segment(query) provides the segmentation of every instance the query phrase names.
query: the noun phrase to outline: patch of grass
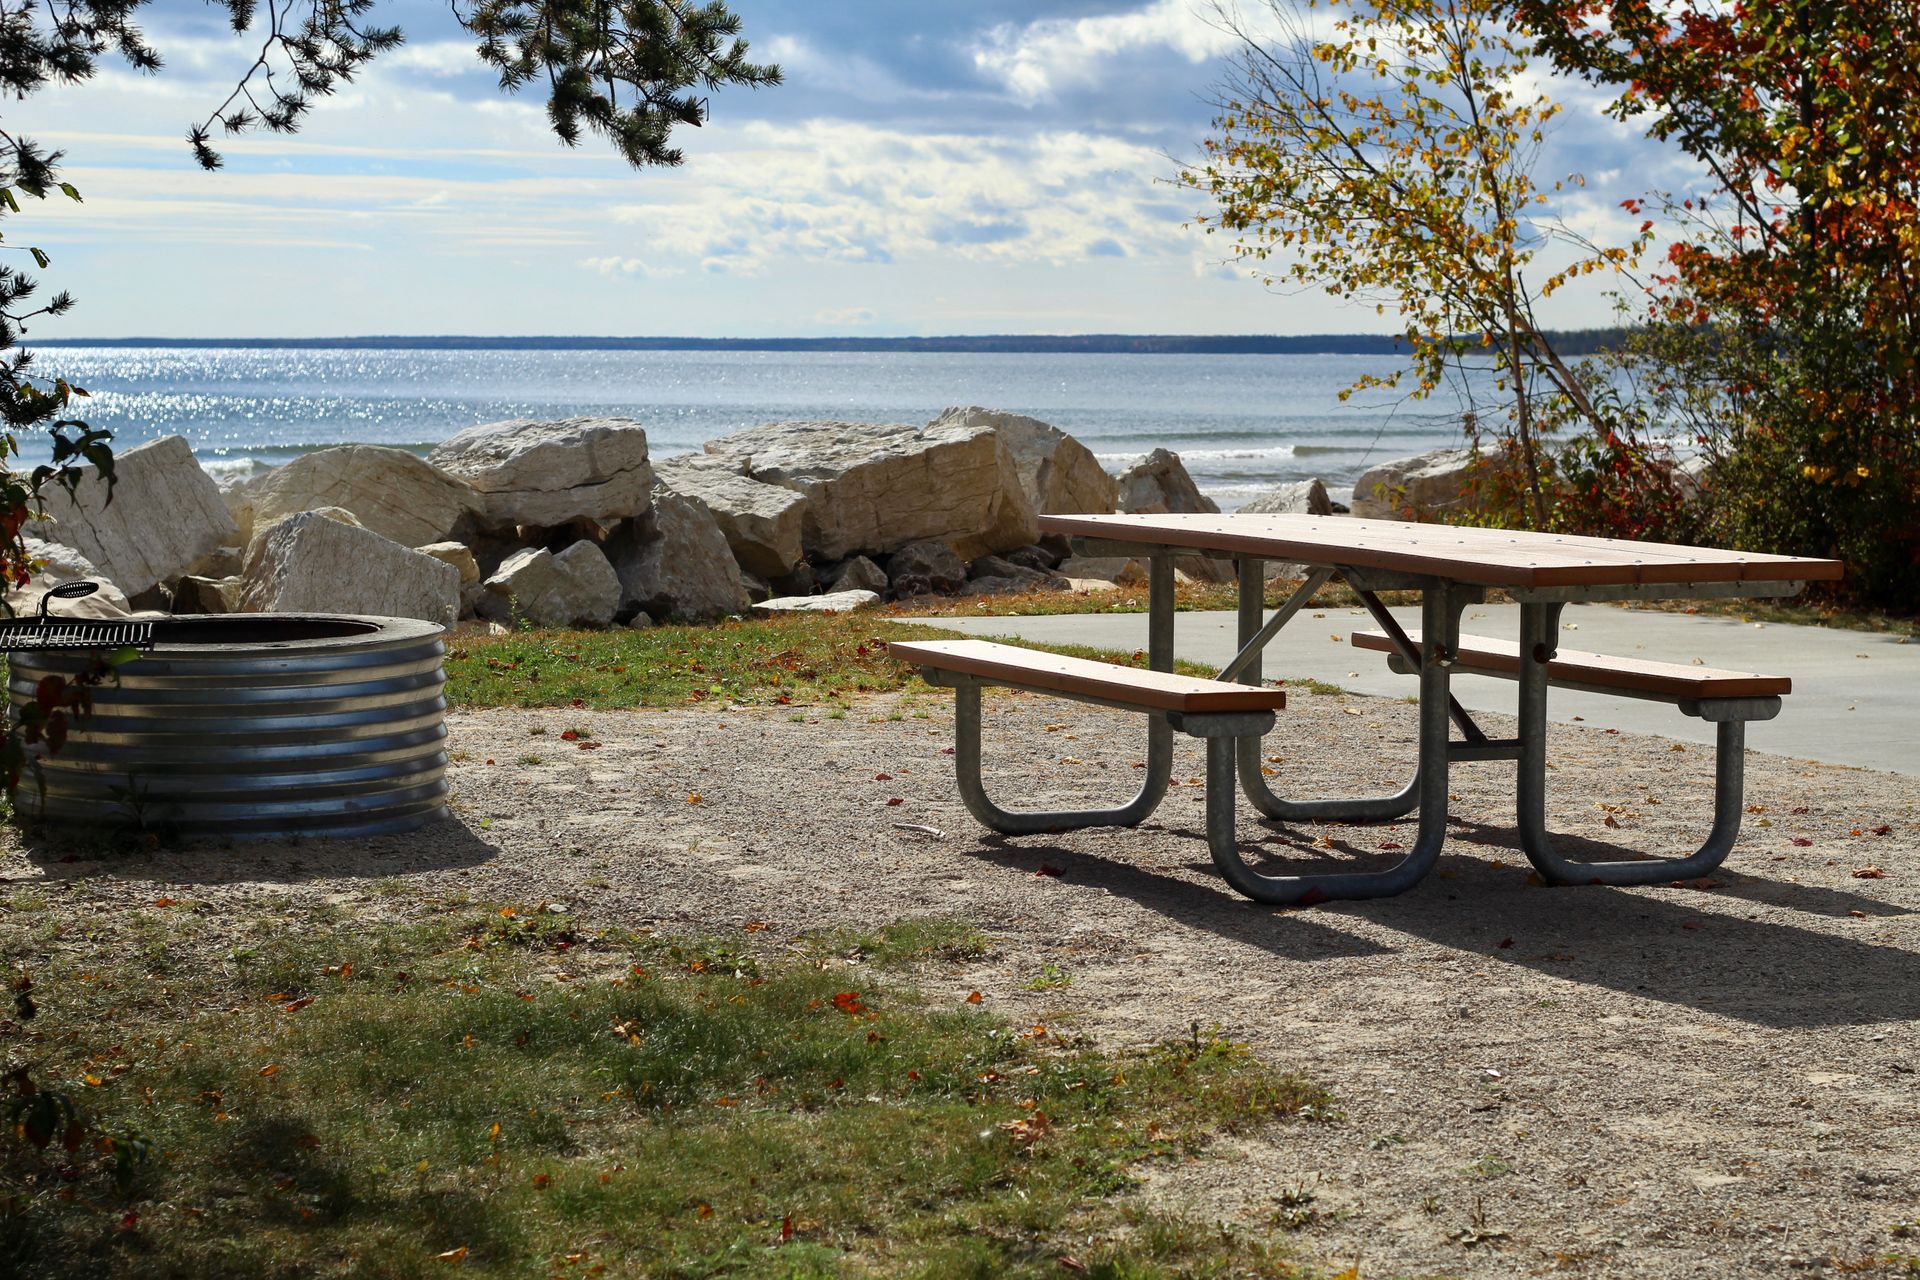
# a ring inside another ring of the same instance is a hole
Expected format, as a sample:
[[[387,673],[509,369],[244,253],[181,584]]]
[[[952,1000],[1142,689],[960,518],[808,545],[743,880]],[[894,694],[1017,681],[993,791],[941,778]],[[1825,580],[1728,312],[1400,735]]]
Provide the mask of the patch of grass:
[[[1048,961],[1043,963],[1039,972],[1024,984],[1026,989],[1035,991],[1060,990],[1071,986],[1073,979],[1056,962]]]
[[[809,614],[700,627],[661,627],[594,632],[527,630],[496,637],[467,637],[448,653],[447,697],[453,706],[606,709],[700,705],[825,705],[824,719],[845,720],[847,698],[858,693],[891,692],[943,695],[922,682],[914,670],[887,657],[887,640],[961,638],[959,633],[880,620],[873,615]],[[1055,644],[1027,647],[1145,668],[1147,653]],[[1213,668],[1177,660],[1177,672],[1211,678]],[[1317,693],[1344,693],[1338,686],[1308,680],[1299,686]],[[807,718],[796,711],[788,717],[797,724]],[[528,731],[544,737],[544,725]]]
[[[712,626],[669,626],[601,631],[524,630],[497,637],[464,637],[450,650],[446,663],[448,700],[455,706],[578,707],[592,710],[687,706],[704,702],[767,705],[822,703],[862,692],[888,691],[921,685],[914,671],[886,657],[888,639],[952,637],[947,633],[883,622],[869,614],[814,614],[730,622]]]
[[[993,947],[988,937],[964,921],[945,917],[915,917],[896,922],[874,932],[845,927],[805,936],[802,941],[813,955],[851,958],[884,969],[900,969],[924,962],[963,963],[981,960],[993,954]]]
[[[527,1275],[711,1276],[1058,1276],[1064,1263],[1109,1277],[1297,1274],[1269,1236],[1146,1210],[1124,1195],[1146,1163],[1190,1160],[1219,1135],[1327,1113],[1320,1089],[1255,1061],[1243,1047],[1201,1032],[1143,1052],[1106,1053],[881,980],[800,960],[758,964],[724,944],[591,929],[554,909],[461,907],[393,922],[225,921],[232,963],[181,967],[161,981],[109,931],[71,931],[49,942],[0,920],[0,951],[34,968],[41,1014],[5,1033],[41,1086],[73,1093],[105,1137],[68,1151],[0,1139],[0,1272],[51,1279],[108,1274],[172,1277]],[[966,926],[926,919],[886,927],[862,943],[891,964],[981,945]],[[164,942],[189,915],[178,909],[124,912]]]

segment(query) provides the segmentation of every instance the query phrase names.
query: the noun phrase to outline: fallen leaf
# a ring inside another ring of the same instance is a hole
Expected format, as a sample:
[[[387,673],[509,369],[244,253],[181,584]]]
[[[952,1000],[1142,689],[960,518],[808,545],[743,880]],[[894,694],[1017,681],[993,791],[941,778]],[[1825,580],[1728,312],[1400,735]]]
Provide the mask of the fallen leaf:
[[[687,801],[688,805],[697,805],[703,802],[703,796],[698,792],[688,794]]]
[[[281,1006],[283,1012],[294,1012],[310,1006],[314,1001],[314,996],[307,996],[288,1002]]]
[[[886,802],[886,807],[895,807],[903,805],[904,801],[902,797],[895,796],[889,798]]]
[[[1892,829],[1890,824],[1881,824],[1871,828],[1871,834],[1878,836],[1886,836],[1891,834]]]
[[[1856,869],[1851,874],[1853,878],[1864,879],[1878,879],[1887,878],[1887,874],[1882,868],[1872,865]]]
[[[1796,836],[1791,838],[1790,844],[1796,847],[1809,847],[1813,845],[1813,840],[1807,837],[1801,836]]]
[[[966,1003],[978,1005],[982,1003],[983,997],[982,993],[977,990],[972,990],[966,998]]]
[[[164,896],[154,900],[153,906],[157,908],[165,908],[174,904],[175,900],[169,897]]]
[[[463,1245],[435,1255],[437,1260],[448,1261],[461,1261],[467,1256],[469,1251],[468,1247]]]
[[[259,1069],[257,1074],[262,1077],[270,1077],[278,1073],[279,1068],[277,1064],[271,1063]]]
[[[1697,931],[1702,930],[1706,927],[1704,922],[1696,920],[1682,922],[1681,927],[1688,930]]]
[[[1042,864],[1036,871],[1036,876],[1058,878],[1064,876],[1064,871],[1049,864]]]
[[[874,775],[874,781],[889,781],[893,780],[892,775],[885,772],[881,772]]]
[[[543,1173],[534,1174],[531,1180],[532,1186],[536,1189],[546,1189],[550,1184],[550,1175]]]

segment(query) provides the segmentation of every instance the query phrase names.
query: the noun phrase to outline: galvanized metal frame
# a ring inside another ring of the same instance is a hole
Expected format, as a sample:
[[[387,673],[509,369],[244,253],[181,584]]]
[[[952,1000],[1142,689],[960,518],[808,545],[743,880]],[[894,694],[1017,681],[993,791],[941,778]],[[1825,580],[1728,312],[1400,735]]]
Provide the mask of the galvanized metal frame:
[[[1130,801],[1112,808],[1059,811],[1009,810],[997,804],[987,795],[982,770],[982,688],[997,683],[950,672],[923,671],[928,681],[956,689],[956,777],[962,801],[973,816],[988,828],[1009,836],[1075,830],[1096,826],[1135,826],[1151,815],[1168,792],[1172,768],[1172,727],[1166,714],[1149,711],[1145,771],[1140,789]],[[1154,555],[1149,565],[1149,668],[1160,672],[1173,670],[1174,570],[1172,556]],[[1047,691],[1053,696],[1135,712],[1141,708],[1108,700]]]
[[[1447,820],[1450,662],[1440,660],[1457,648],[1460,612],[1479,592],[1444,580],[1430,579],[1421,584],[1423,625],[1419,709],[1419,768],[1405,792],[1389,797],[1301,802],[1284,801],[1269,790],[1259,768],[1259,738],[1209,739],[1207,769],[1209,843],[1217,866],[1229,884],[1244,895],[1267,904],[1287,905],[1391,896],[1411,888],[1430,872],[1444,843]],[[1299,873],[1264,872],[1247,865],[1234,842],[1232,793],[1236,772],[1242,788],[1261,811],[1284,822],[1326,819],[1350,821],[1386,820],[1417,808],[1420,817],[1412,849],[1393,865],[1378,871]],[[1258,585],[1249,593],[1248,582],[1261,583],[1264,566],[1254,561],[1251,575],[1242,561],[1241,634],[1256,632],[1261,593]],[[1259,680],[1257,660],[1242,671],[1242,681]]]
[[[1781,710],[1779,697],[1693,700],[1676,703],[1682,711],[1716,724],[1714,821],[1704,842],[1693,854],[1679,857],[1581,862],[1557,854],[1545,822],[1548,665],[1556,654],[1562,603],[1532,601],[1521,606],[1518,755],[1516,809],[1522,847],[1543,878],[1552,884],[1646,885],[1703,876],[1720,865],[1732,849],[1741,827],[1743,811],[1744,724],[1749,720],[1773,718]]]

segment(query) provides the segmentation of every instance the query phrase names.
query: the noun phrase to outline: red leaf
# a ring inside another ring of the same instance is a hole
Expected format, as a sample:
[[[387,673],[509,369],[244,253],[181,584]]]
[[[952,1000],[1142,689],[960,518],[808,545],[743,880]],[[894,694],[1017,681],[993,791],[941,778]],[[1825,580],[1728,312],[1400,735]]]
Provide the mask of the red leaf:
[[[1791,837],[1791,845],[1798,847],[1810,847],[1814,842],[1810,838],[1799,836]]]
[[[1041,877],[1063,877],[1065,873],[1062,869],[1054,867],[1049,864],[1042,864],[1037,870],[1035,874]]]

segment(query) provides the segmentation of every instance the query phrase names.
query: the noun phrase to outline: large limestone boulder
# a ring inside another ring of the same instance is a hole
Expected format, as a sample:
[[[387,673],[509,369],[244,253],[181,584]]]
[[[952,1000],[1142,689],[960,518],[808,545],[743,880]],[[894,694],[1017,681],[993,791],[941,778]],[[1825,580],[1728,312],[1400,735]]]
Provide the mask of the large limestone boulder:
[[[1156,449],[1129,467],[1118,479],[1120,512],[1143,514],[1218,514],[1218,505],[1201,493],[1177,454],[1165,449]],[[1179,561],[1180,571],[1197,581],[1225,582],[1233,580],[1234,570],[1230,561],[1187,556]]]
[[[48,520],[31,525],[26,532],[77,551],[127,595],[136,596],[186,573],[203,555],[239,541],[238,530],[212,477],[200,467],[184,437],[168,436],[130,449],[115,458],[116,484],[109,504],[107,488],[90,465],[79,468],[80,482],[74,495],[55,485],[44,495]]]
[[[323,508],[338,508],[351,512],[362,527],[409,547],[444,541],[461,532],[482,506],[480,497],[469,485],[442,472],[405,450],[375,445],[349,445],[313,451],[248,483],[233,501],[255,537],[271,523],[296,513]]]
[[[1162,448],[1153,451],[1130,466],[1118,478],[1118,511],[1131,514],[1218,514],[1219,506],[1200,492],[1177,454]]]
[[[485,583],[479,607],[481,615],[501,622],[523,620],[544,627],[603,627],[612,622],[620,604],[620,582],[606,554],[594,542],[582,540],[556,554],[545,548],[528,548],[508,558]]]
[[[1238,514],[1299,514],[1325,516],[1334,514],[1330,498],[1322,480],[1314,479],[1281,484],[1240,507]]]
[[[738,464],[705,454],[662,461],[655,468],[659,485],[706,508],[719,527],[742,570],[763,578],[779,578],[789,573],[803,556],[803,520],[808,501],[806,495],[784,486],[762,482],[743,473]]]
[[[1027,499],[1038,514],[1107,514],[1117,509],[1118,485],[1090,450],[1065,432],[1037,418],[972,406],[946,409],[932,425],[985,425],[995,430],[1012,455]]]
[[[631,525],[609,541],[609,550],[618,574],[623,607],[637,607],[657,620],[701,621],[746,611],[750,602],[741,570],[717,521],[704,505],[663,487],[654,490],[651,526]]]
[[[622,417],[582,417],[555,421],[514,420],[471,427],[447,439],[428,454],[428,462],[474,487],[482,496],[488,520],[493,524],[553,528],[579,521],[610,523],[646,514],[653,480],[645,431],[637,421]]]
[[[1443,449],[1381,464],[1364,473],[1355,483],[1351,512],[1355,517],[1388,519],[1427,518],[1463,504],[1467,482],[1476,462],[1471,449]]]
[[[247,575],[266,553],[266,548],[272,533],[294,515],[311,514],[356,528],[363,527],[353,513],[342,508],[328,506],[314,509],[310,512],[297,512],[257,525],[242,557],[239,572],[242,576]],[[195,576],[223,576],[207,574],[197,569]]]
[[[113,619],[127,616],[132,610],[125,594],[81,554],[71,548],[26,536],[24,543],[28,558],[42,563],[26,586],[8,586],[4,598],[9,616],[24,617],[38,614],[44,595],[53,587],[69,581],[90,580],[99,584],[99,589],[90,595],[76,599],[54,601],[50,612],[56,617],[91,619]]]
[[[879,555],[924,538],[944,541],[966,558],[1027,545],[1037,540],[1037,517],[1024,491],[1011,453],[991,426],[950,422],[925,426],[831,422],[783,422],[766,425],[706,444],[707,453],[737,462],[752,478],[791,489],[809,498],[803,519],[803,546],[809,555],[827,562],[857,554]]]
[[[450,626],[456,619],[459,602],[459,572],[454,567],[368,530],[338,521],[317,512],[303,512],[283,520],[262,539],[243,576],[237,604],[242,611],[346,613],[415,618]]]

